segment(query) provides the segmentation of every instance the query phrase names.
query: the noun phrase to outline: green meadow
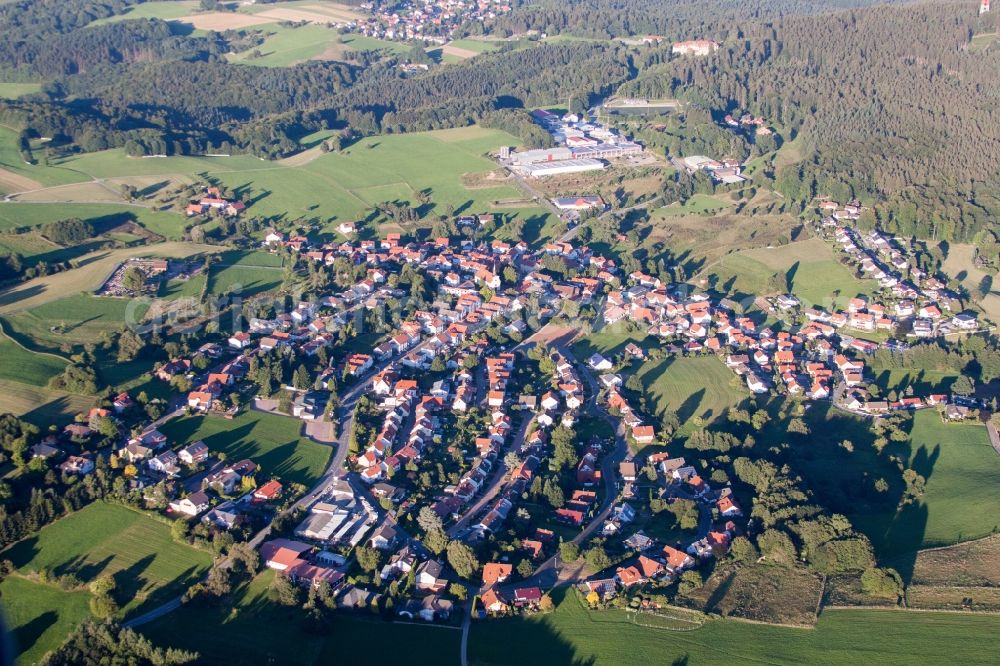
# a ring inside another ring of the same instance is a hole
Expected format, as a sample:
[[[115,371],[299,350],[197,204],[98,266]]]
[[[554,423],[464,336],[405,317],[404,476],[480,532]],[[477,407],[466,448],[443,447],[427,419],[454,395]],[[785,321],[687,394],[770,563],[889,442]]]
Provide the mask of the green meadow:
[[[15,575],[9,577],[0,584],[0,606],[17,655],[16,664],[26,666],[39,663],[45,653],[59,646],[79,622],[89,617],[89,602],[91,595],[86,591],[66,592],[56,587],[35,582]]]
[[[265,161],[250,156],[133,158],[116,149],[53,160],[51,166],[25,167],[17,155],[14,133],[0,134],[0,166],[48,185],[119,176],[205,177],[215,179],[252,203],[248,215],[280,220],[317,220],[330,232],[340,221],[362,219],[371,214],[374,206],[389,201],[419,206],[423,217],[465,212],[507,212],[530,221],[540,238],[550,217],[544,208],[527,207],[506,211],[496,203],[520,200],[523,196],[516,187],[502,182],[467,188],[462,176],[492,171],[496,166],[485,154],[503,145],[516,145],[517,139],[503,132],[474,127],[429,132],[368,137],[338,153],[309,153],[278,161]],[[41,224],[46,221],[76,214],[87,217],[134,211],[140,224],[169,238],[178,238],[187,220],[175,213],[155,213],[144,209],[111,204],[0,204],[0,229]],[[431,202],[420,207],[418,197],[427,195]],[[325,138],[329,133],[318,133],[314,140]]]
[[[30,348],[52,351],[56,351],[65,343],[76,344],[95,342],[107,331],[120,329],[131,316],[140,321],[148,306],[141,302],[122,299],[97,297],[89,293],[78,293],[6,317],[3,322],[8,333]]]
[[[117,584],[116,596],[126,617],[152,608],[174,597],[206,571],[212,561],[209,554],[173,540],[169,525],[129,508],[98,501],[49,525],[35,535],[17,543],[0,553],[0,557],[11,560],[19,574],[3,583],[0,602],[18,639],[20,650],[24,652],[23,663],[32,663],[45,651],[54,647],[65,637],[72,625],[88,615],[89,592],[65,591],[53,585],[30,581],[19,577],[45,570],[56,576],[73,574],[84,584],[104,575],[113,575]]]
[[[274,23],[253,27],[249,30],[258,30],[268,35],[264,42],[253,50],[228,55],[230,61],[248,65],[270,67],[285,67],[313,59],[343,59],[348,51],[384,50],[393,53],[400,54],[408,52],[411,46],[400,42],[381,40],[361,35],[339,35],[335,29],[320,24],[310,24],[295,26]],[[258,52],[259,56],[255,57],[253,52]]]
[[[37,353],[28,350],[23,347],[4,334],[0,334],[0,358],[4,359],[0,366],[0,379],[18,382],[40,387],[47,386],[50,379],[62,372],[68,362],[53,355]]]
[[[328,636],[302,631],[301,608],[284,608],[268,600],[268,587],[275,576],[275,571],[267,570],[235,592],[232,603],[222,607],[186,606],[141,628],[143,634],[159,645],[196,651],[201,655],[198,664],[229,664],[280,663],[292,666],[316,666],[333,663],[346,666],[399,663],[401,651],[405,650],[405,663],[414,666],[435,666],[458,663],[461,632],[454,628],[386,622],[366,613],[356,616],[341,613],[335,617]]]
[[[991,447],[986,427],[977,423],[944,423],[934,409],[926,409],[915,414],[910,435],[908,465],[926,478],[925,493],[914,503],[882,514],[859,515],[853,520],[868,533],[879,552],[896,555],[906,552],[904,547],[915,543],[920,548],[944,546],[985,536],[1000,531],[1000,497],[996,492],[1000,479],[1000,457]]]
[[[21,96],[41,91],[42,83],[22,83],[0,82],[0,98],[9,99],[15,99]]]
[[[233,462],[246,458],[251,459],[261,467],[256,478],[261,482],[275,476],[283,481],[309,485],[323,474],[333,449],[301,435],[303,421],[286,416],[254,411],[245,411],[231,420],[214,416],[183,416],[164,423],[160,428],[173,445],[181,446],[202,439],[211,451],[225,453],[226,459]]]
[[[669,218],[686,215],[697,215],[718,213],[730,208],[732,204],[717,197],[701,194],[695,194],[683,205],[676,204],[657,209],[653,215],[653,219]]]
[[[640,367],[637,373],[657,414],[670,410],[677,412],[682,424],[696,417],[707,423],[724,417],[729,407],[736,406],[750,395],[748,390],[738,382],[733,373],[714,355],[709,356],[669,357],[660,361],[648,361]]]
[[[696,629],[641,627],[635,623],[652,621],[620,610],[590,611],[570,592],[560,589],[553,594],[558,602],[555,612],[522,618],[486,621],[473,624],[469,641],[469,662],[483,666],[551,664],[590,664],[609,666],[640,664],[684,664],[690,666],[728,663],[813,664],[993,663],[1000,644],[1000,617],[968,614],[923,613],[899,611],[830,610],[823,612],[815,629],[797,629],[727,620],[710,620]]]
[[[822,239],[814,238],[774,247],[745,250],[724,256],[704,273],[713,289],[723,293],[749,295],[758,294],[774,273],[785,275],[790,279],[792,293],[801,299],[806,306],[817,305],[825,308],[844,307],[848,299],[877,288],[875,281],[856,279],[851,269],[836,260],[833,249]]]

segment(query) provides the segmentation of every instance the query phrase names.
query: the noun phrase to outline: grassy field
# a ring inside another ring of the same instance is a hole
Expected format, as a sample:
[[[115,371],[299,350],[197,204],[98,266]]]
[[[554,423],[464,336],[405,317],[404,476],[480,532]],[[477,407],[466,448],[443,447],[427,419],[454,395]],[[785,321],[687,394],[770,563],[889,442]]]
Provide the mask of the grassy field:
[[[53,424],[64,425],[72,421],[76,414],[86,412],[95,405],[93,397],[71,394],[42,387],[35,387],[19,382],[0,380],[0,413],[11,413],[24,419],[43,429]]]
[[[331,448],[301,436],[302,422],[289,417],[247,410],[231,420],[212,416],[181,417],[165,423],[160,429],[173,444],[179,445],[202,439],[213,452],[225,452],[227,460],[235,461],[248,457],[261,467],[258,477],[259,481],[275,476],[286,482],[295,482],[308,485],[322,475],[331,454]]]
[[[74,345],[97,341],[104,332],[121,329],[129,320],[141,321],[147,306],[141,302],[124,299],[101,298],[84,292],[34,307],[27,311],[5,316],[4,324],[9,333],[28,348],[56,352],[64,344]]]
[[[51,355],[38,353],[27,350],[4,334],[0,333],[0,358],[4,359],[0,365],[0,380],[14,381],[39,387],[47,386],[50,379],[62,372],[68,362]]]
[[[678,216],[712,214],[722,211],[732,206],[730,202],[709,195],[695,194],[683,205],[675,204],[657,209],[653,215],[653,219],[667,219]]]
[[[305,633],[301,629],[301,609],[280,607],[267,601],[267,588],[274,576],[274,571],[266,571],[237,592],[232,607],[214,608],[185,607],[141,628],[142,633],[158,644],[197,651],[201,654],[200,664],[279,663],[300,666],[327,664],[367,666],[374,663],[399,663],[400,651],[405,645],[406,663],[415,666],[434,666],[458,662],[461,632],[453,629],[383,622],[373,617],[340,615],[335,618],[329,637]]]
[[[20,83],[0,82],[0,98],[11,99],[15,99],[24,95],[37,92],[41,90],[41,83]]]
[[[18,656],[16,663],[25,666],[38,663],[44,654],[58,646],[79,622],[89,616],[88,604],[91,595],[86,591],[66,592],[54,587],[33,582],[18,576],[10,576],[0,586],[0,607],[3,611],[6,627],[12,634]]]
[[[728,663],[837,664],[963,663],[990,664],[999,645],[1000,618],[994,616],[868,611],[828,611],[822,614],[815,629],[796,629],[723,620],[707,621],[702,627],[688,631],[637,627],[625,611],[587,611],[572,593],[567,593],[553,613],[527,618],[475,623],[469,641],[469,662],[481,665],[522,664],[575,664],[624,665],[642,663],[698,665]]]
[[[182,17],[192,12],[198,5],[194,0],[184,0],[182,1],[156,1],[135,5],[122,14],[95,21],[90,25],[96,25],[125,20],[132,20],[144,18],[156,18],[166,20]]]
[[[12,561],[21,575],[46,569],[57,575],[73,574],[86,583],[102,575],[113,575],[118,585],[116,593],[126,617],[165,602],[202,575],[211,563],[211,555],[172,540],[169,526],[128,508],[104,503],[95,503],[46,527],[35,536],[15,544],[0,555]],[[88,615],[89,592],[66,592],[53,586],[12,578],[2,584],[2,605],[15,631],[21,651],[25,651],[22,663],[34,663],[38,656],[59,643],[75,623]]]
[[[59,185],[87,180],[87,176],[67,169],[26,164],[17,148],[17,141],[18,133],[5,126],[0,126],[0,192],[5,193],[16,191],[20,191],[34,187]],[[12,173],[15,177],[13,183],[4,177],[3,171]]]
[[[940,549],[922,551],[917,557],[914,564],[912,582],[927,585],[955,585],[1000,587],[1000,536],[993,536]]]
[[[135,247],[98,251],[77,259],[77,268],[34,279],[4,290],[0,292],[0,315],[29,311],[51,303],[97,289],[118,263],[130,257],[143,256],[174,257],[181,258],[203,253],[215,253],[220,249],[216,246],[177,242],[167,242],[149,246]],[[113,299],[93,299],[111,303],[124,301]],[[83,309],[80,313],[83,318],[87,318],[87,310]],[[57,311],[53,316],[66,318]]]
[[[817,620],[816,612],[823,592],[823,579],[804,567],[777,568],[769,565],[748,565],[737,569],[720,567],[709,577],[704,586],[683,597],[683,604],[707,613],[715,613],[723,616],[777,624],[789,624],[801,626],[813,626]]]
[[[606,325],[579,339],[573,343],[573,352],[581,361],[585,361],[591,354],[597,353],[607,356],[621,353],[626,345],[630,342],[642,345],[647,336],[638,330],[630,330],[629,321],[623,320],[610,325]]]
[[[210,554],[172,540],[169,525],[126,507],[98,502],[45,527],[38,534],[12,546],[2,553],[3,557],[11,560],[22,573],[37,572],[44,568],[56,575],[73,574],[86,583],[102,575],[115,575],[123,610],[128,615],[147,605],[151,607],[168,599],[207,570],[211,562]]]
[[[948,392],[952,383],[957,379],[958,374],[935,371],[911,370],[903,368],[895,368],[888,370],[873,370],[875,381],[884,391],[894,390],[900,393],[909,387],[913,388],[916,395],[926,395],[930,393]]]
[[[978,290],[983,279],[989,276],[992,280],[996,280],[996,275],[983,270],[975,265],[975,246],[971,244],[956,244],[950,244],[947,256],[942,266],[943,271],[950,276],[958,280],[974,297],[978,299]],[[1000,321],[1000,284],[992,283],[989,292],[978,304],[992,321]]]
[[[844,307],[847,300],[860,293],[873,290],[877,285],[872,281],[856,279],[850,269],[835,260],[831,247],[821,239],[813,238],[773,247],[744,250],[724,257],[705,271],[700,277],[707,278],[711,287],[723,293],[751,296],[760,293],[761,288],[775,272],[791,277],[791,291],[807,306],[816,305],[829,309],[833,307]]]
[[[669,409],[677,412],[683,425],[694,417],[701,418],[706,424],[724,416],[728,408],[738,404],[750,394],[745,388],[734,384],[734,374],[718,359],[713,356],[668,358],[661,361],[647,361],[637,373],[650,399],[650,405],[655,407],[658,415]]]
[[[421,207],[423,216],[436,216],[448,212],[487,212],[496,208],[496,202],[520,199],[523,195],[514,186],[500,182],[482,187],[465,187],[462,176],[492,171],[496,165],[483,155],[502,145],[517,145],[515,137],[499,131],[470,127],[460,129],[365,138],[341,153],[310,153],[309,158],[270,162],[248,156],[200,157],[129,158],[120,149],[67,157],[48,167],[25,167],[16,152],[14,133],[0,134],[0,167],[32,177],[45,185],[127,175],[172,178],[191,177],[202,174],[216,179],[252,203],[251,215],[290,220],[304,219],[319,221],[332,230],[341,220],[355,220],[368,216],[373,205],[390,199],[418,205],[416,193],[425,191],[434,202]],[[178,237],[184,218],[172,216],[149,221],[150,228],[169,237]],[[537,215],[540,226],[545,223],[545,210],[539,207],[507,211],[527,219]],[[8,225],[25,225],[20,209],[8,217]],[[32,213],[38,224],[48,212],[40,209]],[[61,217],[73,214],[73,207],[62,207]],[[66,173],[75,176],[67,182]]]
[[[37,226],[69,217],[78,217],[89,222],[97,228],[104,228],[133,219],[142,226],[169,239],[178,239],[187,223],[187,219],[179,213],[154,211],[143,207],[114,204],[86,204],[74,203],[70,209],[64,203],[24,203],[2,202],[0,206],[0,231],[27,226]]]
[[[339,35],[334,29],[318,24],[309,24],[296,27],[276,24],[266,24],[254,28],[269,35],[261,45],[254,50],[229,55],[230,61],[249,65],[271,67],[283,67],[314,59],[323,60],[344,59],[348,51],[383,50],[400,54],[407,52],[410,47],[400,42],[381,40],[361,35]],[[255,50],[260,52],[260,57],[252,57]]]
[[[944,424],[934,410],[926,410],[915,414],[909,450],[909,465],[926,478],[926,489],[915,507],[907,507],[890,515],[876,515],[858,516],[855,520],[870,536],[879,552],[890,554],[898,552],[898,545],[919,542],[923,548],[951,544],[984,536],[1000,530],[1000,498],[994,490],[1000,483],[1000,458],[990,445],[985,426],[976,423]]]

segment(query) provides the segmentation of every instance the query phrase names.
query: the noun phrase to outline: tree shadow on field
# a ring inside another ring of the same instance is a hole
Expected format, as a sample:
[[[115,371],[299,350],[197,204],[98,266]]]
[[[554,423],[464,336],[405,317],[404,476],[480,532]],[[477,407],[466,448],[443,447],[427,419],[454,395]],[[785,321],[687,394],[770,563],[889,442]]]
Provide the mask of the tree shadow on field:
[[[545,665],[594,666],[598,661],[598,656],[585,653],[571,641],[577,632],[569,632],[570,628],[576,628],[575,624],[563,630],[550,615],[531,619],[516,617],[483,621],[474,623],[469,639],[469,663],[473,665],[504,664],[523,666]],[[549,594],[557,609],[554,614],[590,613],[575,608],[580,601],[571,596],[577,594],[567,587],[559,587],[551,590]],[[516,641],[510,640],[514,636],[518,637]]]
[[[681,422],[684,423],[698,415],[696,412],[700,406],[706,392],[705,389],[700,389],[689,396],[683,401],[676,411]]]
[[[139,593],[150,584],[150,580],[142,575],[149,567],[156,558],[156,555],[151,553],[135,562],[128,567],[118,571],[113,574],[116,584],[116,596],[121,601],[131,600]]]
[[[53,626],[57,621],[59,617],[57,612],[50,610],[41,614],[25,624],[17,628],[14,633],[15,643],[15,653],[18,651],[23,652],[33,647],[38,641],[46,630]]]

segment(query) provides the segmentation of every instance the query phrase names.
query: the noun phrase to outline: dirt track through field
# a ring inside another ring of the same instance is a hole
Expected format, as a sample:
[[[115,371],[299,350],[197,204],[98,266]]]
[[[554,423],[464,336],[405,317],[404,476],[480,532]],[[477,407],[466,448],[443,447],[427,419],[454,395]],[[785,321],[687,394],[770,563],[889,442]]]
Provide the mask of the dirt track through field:
[[[41,188],[42,184],[35,180],[8,170],[0,168],[0,191],[7,193],[22,192]]]

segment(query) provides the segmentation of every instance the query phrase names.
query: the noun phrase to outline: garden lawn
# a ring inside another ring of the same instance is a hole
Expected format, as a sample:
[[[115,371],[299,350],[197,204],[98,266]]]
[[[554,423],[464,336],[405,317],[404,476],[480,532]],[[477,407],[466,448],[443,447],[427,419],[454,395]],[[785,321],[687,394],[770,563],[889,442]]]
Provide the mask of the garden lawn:
[[[848,664],[954,663],[987,664],[995,662],[995,652],[1000,646],[1000,617],[965,614],[919,613],[900,611],[839,610],[823,612],[815,629],[796,629],[726,620],[711,620],[699,628],[687,631],[638,627],[623,610],[589,611],[575,598],[575,592],[566,592],[555,612],[524,619],[509,619],[474,623],[469,641],[469,662],[482,665],[593,664],[607,666],[645,663],[698,665],[727,663]]]
[[[750,395],[744,386],[734,386],[735,375],[715,356],[701,356],[683,357],[677,356],[658,361],[648,361],[640,367],[637,373],[658,416],[668,410],[676,411],[683,425],[696,416],[707,424],[724,416],[729,407],[735,406]]]
[[[185,416],[174,419],[162,425],[160,429],[173,445],[183,445],[202,439],[213,453],[224,452],[227,460],[234,462],[247,457],[261,466],[256,479],[261,482],[273,476],[285,481],[310,485],[323,474],[333,449],[299,435],[303,426],[300,420],[285,416],[255,411],[245,411],[231,420],[215,416]]]
[[[451,628],[383,622],[376,617],[341,614],[335,615],[329,636],[306,633],[301,629],[302,609],[277,606],[268,600],[268,587],[275,574],[268,569],[235,593],[233,603],[220,608],[185,606],[171,614],[142,627],[140,631],[157,644],[200,652],[199,664],[280,663],[292,666],[316,666],[335,663],[343,666],[400,663],[401,650],[405,650],[405,663],[412,666],[435,666],[458,663],[461,632]]]
[[[139,512],[119,505],[96,502],[47,526],[36,535],[19,542],[0,554],[22,572],[48,570],[55,575],[73,574],[86,584],[103,575],[114,575],[117,585],[116,596],[127,616],[152,608],[174,597],[203,575],[212,562],[209,554],[173,540],[169,525]]]
[[[45,653],[59,646],[77,624],[89,616],[89,600],[91,595],[87,591],[65,592],[55,587],[33,582],[15,575],[7,578],[0,586],[0,607],[3,611],[7,628],[12,634],[18,656],[16,664],[25,666],[38,663]]]

